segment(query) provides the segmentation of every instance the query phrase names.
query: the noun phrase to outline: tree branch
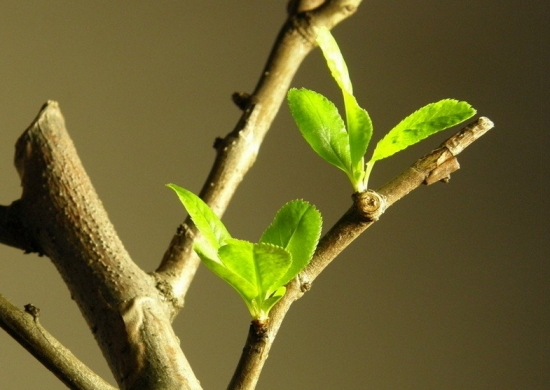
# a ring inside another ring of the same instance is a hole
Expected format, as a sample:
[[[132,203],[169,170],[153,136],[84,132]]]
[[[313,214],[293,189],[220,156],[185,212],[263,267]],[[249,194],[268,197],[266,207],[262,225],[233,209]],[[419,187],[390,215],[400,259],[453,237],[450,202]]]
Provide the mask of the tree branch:
[[[117,235],[82,165],[65,127],[64,120],[56,102],[50,101],[43,106],[36,119],[17,141],[15,163],[22,182],[23,192],[21,199],[2,209],[1,231],[10,231],[1,237],[6,244],[15,243],[28,252],[37,252],[50,258],[63,278],[95,337],[120,387],[124,389],[161,389],[173,388],[200,389],[200,385],[189,366],[171,326],[172,306],[161,293],[156,280],[142,271],[130,258]]]
[[[285,316],[293,302],[301,297],[311,288],[311,284],[315,279],[334,259],[340,253],[363,232],[375,222],[386,209],[422,184],[428,185],[440,180],[447,183],[450,174],[459,168],[456,156],[494,126],[489,119],[481,117],[451,137],[435,150],[418,160],[394,179],[384,185],[376,192],[371,190],[353,195],[353,203],[350,208],[322,238],[310,263],[287,287],[286,294],[271,311],[269,320],[266,324],[251,323],[246,343],[234,375],[228,387],[229,390],[244,390],[254,389],[273,342]]]
[[[38,320],[38,309],[31,305],[26,306],[26,312],[21,311],[0,294],[0,326],[69,388],[81,390],[114,390],[115,388],[105,381],[76,357],[41,326]]]
[[[259,81],[252,95],[242,94],[233,95],[238,106],[245,110],[233,131],[223,139],[218,139],[215,144],[217,156],[210,173],[200,193],[201,198],[221,217],[241,181],[254,163],[261,144],[288,91],[291,81],[304,58],[316,46],[313,28],[321,26],[331,28],[354,13],[362,0],[328,0],[323,2],[318,0],[291,1],[289,5],[289,16],[280,31]],[[157,271],[158,275],[172,288],[169,296],[177,298],[176,309],[183,307],[183,300],[193,278],[200,261],[193,251],[193,239],[195,231],[189,217],[178,229],[169,246]]]
[[[451,171],[447,170],[450,165],[456,171],[459,167],[456,156],[472,143],[488,131],[495,125],[487,118],[481,117],[474,122],[465,127],[445,141],[441,146],[418,160],[412,165],[392,180],[385,184],[376,191],[368,191],[363,194],[354,194],[354,204],[325,236],[321,239],[313,259],[300,276],[303,283],[311,283],[330,263],[341,252],[366,229],[371,226],[386,209],[422,184],[429,185],[437,181],[449,182]],[[367,210],[367,206],[374,206],[373,209]]]
[[[59,271],[98,342],[121,388],[180,388],[199,389],[200,385],[184,357],[170,322],[180,306],[199,262],[192,252],[192,227],[188,220],[173,239],[157,273],[148,276],[133,263],[118,237],[79,159],[65,127],[63,118],[55,102],[47,102],[33,123],[17,141],[15,163],[22,181],[23,196],[9,206],[0,206],[0,242],[49,257]],[[361,0],[329,0],[306,13],[307,6],[317,5],[318,1],[298,2],[295,11],[300,13],[290,15],[280,33],[258,85],[250,98],[240,102],[245,112],[234,130],[216,143],[218,155],[201,195],[219,215],[223,214],[236,188],[254,161],[262,141],[286,94],[291,80],[304,57],[314,46],[312,27],[322,25],[330,28],[354,12]]]

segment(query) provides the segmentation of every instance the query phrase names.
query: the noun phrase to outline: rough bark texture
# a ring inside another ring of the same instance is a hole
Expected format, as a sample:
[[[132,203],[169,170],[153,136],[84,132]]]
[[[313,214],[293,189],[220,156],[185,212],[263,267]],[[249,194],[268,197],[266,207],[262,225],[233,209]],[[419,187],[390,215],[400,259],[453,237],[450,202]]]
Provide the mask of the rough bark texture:
[[[49,101],[41,110],[37,118],[17,141],[15,163],[21,179],[23,194],[11,216],[24,233],[17,241],[26,244],[25,250],[49,256],[63,278],[93,333],[121,388],[165,389],[181,386],[187,388],[200,388],[183,354],[170,323],[171,307],[156,287],[155,279],[145,273],[132,261],[118,237],[82,165],[67,131],[57,103]]]

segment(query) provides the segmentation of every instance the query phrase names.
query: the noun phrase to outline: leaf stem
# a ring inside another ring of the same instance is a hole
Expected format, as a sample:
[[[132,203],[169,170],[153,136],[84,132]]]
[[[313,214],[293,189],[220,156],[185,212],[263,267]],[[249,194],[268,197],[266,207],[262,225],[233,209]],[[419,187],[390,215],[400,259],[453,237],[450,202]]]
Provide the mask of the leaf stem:
[[[362,184],[362,191],[368,189],[368,184],[369,180],[375,161],[371,160],[370,161],[366,163],[365,169],[365,173]]]

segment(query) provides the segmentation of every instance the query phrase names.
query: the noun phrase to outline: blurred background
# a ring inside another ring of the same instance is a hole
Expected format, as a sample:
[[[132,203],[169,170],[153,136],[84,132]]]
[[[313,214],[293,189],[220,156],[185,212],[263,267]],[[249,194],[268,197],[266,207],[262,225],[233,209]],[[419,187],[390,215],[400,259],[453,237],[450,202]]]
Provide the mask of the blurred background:
[[[317,279],[309,293],[292,307],[272,349],[258,389],[546,389],[549,385],[548,201],[548,178],[547,138],[542,136],[542,106],[548,106],[548,82],[542,79],[542,65],[548,61],[542,50],[542,11],[532,2],[484,0],[396,2],[365,0],[356,14],[333,30],[348,64],[357,98],[374,119],[374,143],[401,119],[425,104],[445,98],[466,100],[497,126],[458,157],[462,167],[448,183],[418,189],[391,208]],[[0,204],[7,205],[20,196],[20,184],[12,162],[15,142],[48,98],[58,101],[81,159],[131,256],[146,272],[155,269],[185,213],[177,199],[164,185],[171,181],[198,193],[214,159],[213,140],[230,132],[241,114],[229,97],[235,91],[252,92],[285,15],[285,1],[26,2],[0,1]],[[291,199],[304,198],[323,212],[325,232],[350,205],[351,187],[341,172],[325,163],[308,148],[283,105],[255,165],[238,190],[223,219],[234,236],[256,241],[279,207]],[[251,320],[243,302],[231,289],[201,266],[175,327],[187,356],[205,389],[225,389],[238,360]],[[113,384],[112,376],[67,289],[49,260],[0,245],[0,292],[20,307],[30,302],[41,309],[40,322],[76,355]],[[0,381],[2,389],[61,389],[65,386],[4,332],[0,330]],[[369,184],[376,189],[451,135],[455,129],[427,140],[393,158],[377,163]],[[312,88],[340,103],[341,97],[317,49],[305,61],[292,86]]]

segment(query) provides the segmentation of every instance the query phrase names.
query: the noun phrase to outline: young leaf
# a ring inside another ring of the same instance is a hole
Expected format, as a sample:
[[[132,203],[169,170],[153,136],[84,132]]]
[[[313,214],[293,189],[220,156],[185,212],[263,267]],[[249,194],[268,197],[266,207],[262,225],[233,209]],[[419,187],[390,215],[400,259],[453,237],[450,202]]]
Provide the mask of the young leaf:
[[[351,168],[350,151],[348,137],[344,123],[336,107],[332,102],[322,95],[316,92],[301,88],[303,89],[290,89],[287,96],[290,109],[293,116],[303,136],[313,149],[318,154],[329,163],[339,168],[351,176]]]
[[[222,262],[236,277],[231,277],[228,281],[241,295],[254,318],[261,319],[267,318],[268,310],[283,296],[276,294],[286,291],[279,289],[282,285],[281,278],[286,273],[292,262],[290,253],[280,247],[265,243],[253,244],[244,240],[228,239],[227,244],[219,248],[219,256]]]
[[[260,314],[259,319],[263,319],[268,318],[268,314],[271,309],[284,295],[286,291],[286,287],[282,286],[267,296],[267,298],[261,303],[260,308]]]
[[[354,173],[353,178],[358,181],[362,180],[364,156],[373,134],[373,126],[368,112],[360,107],[357,102],[355,97],[343,91],[346,110],[347,125],[350,148],[350,158]]]
[[[189,214],[195,225],[201,234],[202,238],[197,243],[202,249],[203,252],[207,253],[210,258],[214,257],[219,247],[223,245],[231,237],[225,226],[209,207],[197,196],[191,192],[174,184],[168,184],[168,187],[175,191],[180,200]]]
[[[260,242],[272,244],[286,249],[292,256],[292,263],[285,275],[282,278],[282,284],[286,284],[298,274],[310,261],[318,242],[321,233],[322,219],[320,212],[312,205],[302,200],[294,200],[284,205],[276,214],[273,221],[260,238]]]
[[[244,240],[230,239],[227,244],[219,248],[219,256],[225,266],[233,272],[254,285],[258,291],[257,295],[267,292],[282,285],[280,282],[282,276],[286,273],[292,262],[290,253],[280,247],[274,245],[262,243],[254,244]]]
[[[341,89],[351,95],[353,95],[352,85],[347,67],[336,41],[330,32],[326,27],[315,27],[316,36],[316,40],[322,51],[332,75],[335,80]]]
[[[320,47],[333,77],[342,91],[343,95],[346,114],[346,120],[350,149],[350,155],[351,165],[353,173],[349,175],[355,189],[358,190],[358,185],[361,181],[364,173],[364,157],[373,132],[372,122],[366,110],[362,109],[358,104],[356,99],[353,94],[353,90],[347,66],[336,41],[330,32],[326,27],[322,27],[315,29],[317,35],[316,40]]]
[[[280,275],[286,271],[290,254],[282,249],[266,244],[258,250],[258,244],[233,239],[229,239],[226,245],[222,246],[219,250],[220,254],[217,260],[211,259],[197,248],[194,248],[204,264],[214,273],[226,282],[241,296],[253,318],[260,319],[268,318],[269,309],[281,299],[286,290],[282,285]],[[267,252],[272,250],[278,253],[274,256],[270,254],[264,255],[256,253],[261,251],[267,247]],[[285,258],[282,263],[277,260],[277,256]],[[258,276],[264,276],[259,283]]]
[[[248,280],[239,275],[228,268],[222,262],[216,255],[217,260],[214,260],[204,255],[204,253],[195,248],[203,263],[215,274],[235,289],[246,303],[252,302],[259,294],[257,287]]]
[[[466,102],[449,99],[445,99],[438,102],[426,105],[407,117],[391,130],[383,139],[378,142],[369,164],[390,156],[422,140],[431,135],[460,123],[473,116],[477,111]]]
[[[268,319],[269,310],[279,301],[286,291],[284,285],[300,271],[308,262],[318,241],[321,227],[321,218],[319,212],[305,201],[295,201],[283,206],[265,235],[266,239],[258,244],[232,238],[221,221],[201,199],[189,191],[170,183],[168,186],[175,191],[201,234],[194,246],[195,251],[207,267],[236,290],[244,301],[254,319]],[[299,268],[291,268],[293,253],[297,256]],[[281,243],[284,247],[276,244]]]

